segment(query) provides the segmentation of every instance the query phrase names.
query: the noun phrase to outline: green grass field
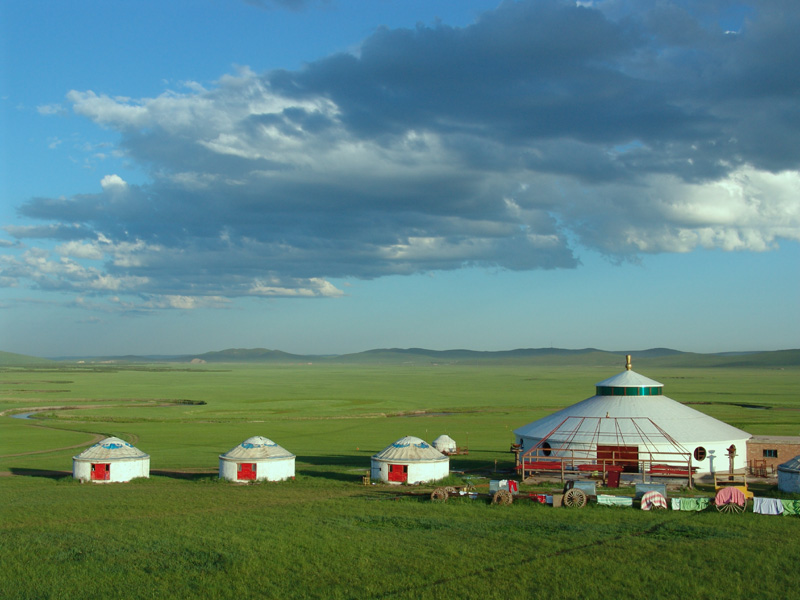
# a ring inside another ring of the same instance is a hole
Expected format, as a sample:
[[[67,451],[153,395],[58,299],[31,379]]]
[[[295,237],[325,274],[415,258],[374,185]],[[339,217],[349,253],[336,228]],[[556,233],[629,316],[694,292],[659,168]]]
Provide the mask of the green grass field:
[[[469,455],[452,457],[450,469],[472,473],[483,486],[512,467],[512,429],[594,394],[594,384],[618,372],[604,367],[305,365],[87,366],[8,367],[0,375],[0,474],[0,511],[0,598],[437,598],[442,597],[505,598],[534,596],[656,598],[795,598],[800,518],[669,512],[653,514],[631,509],[591,506],[578,512],[521,502],[502,508],[478,499],[439,503],[397,492],[414,490],[360,485],[372,455],[406,434],[430,440],[445,432],[470,449]],[[665,384],[665,394],[754,434],[800,435],[800,369],[644,369],[640,372]],[[159,473],[148,480],[106,486],[79,484],[70,478],[71,459],[99,434],[120,436],[151,455],[151,469]],[[217,457],[251,435],[268,436],[297,455],[296,481],[242,486],[216,480]],[[48,407],[39,420],[10,419],[8,413]]]

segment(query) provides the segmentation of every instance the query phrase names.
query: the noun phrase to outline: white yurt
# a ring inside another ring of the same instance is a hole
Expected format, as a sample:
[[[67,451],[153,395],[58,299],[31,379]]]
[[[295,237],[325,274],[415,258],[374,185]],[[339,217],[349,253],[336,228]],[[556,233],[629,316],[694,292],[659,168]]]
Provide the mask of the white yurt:
[[[455,441],[449,435],[443,434],[432,441],[432,446],[440,452],[444,454],[450,454],[457,451],[457,445]]]
[[[116,437],[108,437],[73,457],[73,477],[82,481],[90,481],[95,483],[126,482],[138,477],[149,477],[150,461],[149,455],[143,452],[124,440]]]
[[[219,478],[231,481],[281,481],[295,476],[295,455],[291,453],[273,441],[263,436],[255,436],[249,438],[226,453],[219,456]]]
[[[449,475],[449,457],[443,454],[423,440],[413,436],[407,436],[400,439],[372,457],[371,466],[371,479],[396,484],[406,483],[411,484],[439,480]]]
[[[788,493],[800,494],[800,455],[786,462],[781,464],[777,467],[778,473],[778,487],[780,491]]]
[[[541,460],[572,457],[598,461],[620,459],[619,464],[626,464],[626,470],[636,470],[642,465],[649,470],[653,465],[690,464],[698,472],[727,472],[731,466],[729,455],[733,454],[733,469],[746,468],[748,433],[671,399],[663,394],[663,384],[634,372],[628,355],[625,371],[596,384],[596,394],[591,397],[515,430],[524,460]]]

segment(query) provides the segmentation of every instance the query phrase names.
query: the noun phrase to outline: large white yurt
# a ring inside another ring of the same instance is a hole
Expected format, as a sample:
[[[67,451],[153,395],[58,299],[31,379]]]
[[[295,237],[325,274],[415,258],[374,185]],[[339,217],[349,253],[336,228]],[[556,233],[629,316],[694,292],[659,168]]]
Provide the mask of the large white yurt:
[[[405,436],[372,457],[371,466],[371,479],[396,484],[406,483],[411,484],[439,480],[449,475],[449,458],[421,439],[413,436]]]
[[[800,494],[800,455],[786,462],[781,464],[777,467],[778,473],[778,487],[780,491],[788,493]]]
[[[116,437],[108,437],[73,457],[73,477],[82,481],[90,481],[96,483],[125,482],[138,477],[149,477],[150,459],[149,455],[143,452],[124,440]]]
[[[443,434],[434,439],[432,443],[433,447],[443,454],[450,454],[456,452],[457,448],[456,442],[449,435]]]
[[[244,482],[251,481],[281,481],[295,476],[295,455],[291,453],[273,441],[263,436],[255,436],[249,438],[219,457],[219,478],[234,481]]]
[[[591,397],[515,430],[524,460],[538,461],[573,457],[596,462],[607,461],[625,466],[626,472],[668,465],[691,465],[696,472],[727,472],[730,468],[741,469],[746,467],[748,433],[675,401],[663,394],[663,384],[632,371],[629,355],[625,371],[596,384],[596,394]]]

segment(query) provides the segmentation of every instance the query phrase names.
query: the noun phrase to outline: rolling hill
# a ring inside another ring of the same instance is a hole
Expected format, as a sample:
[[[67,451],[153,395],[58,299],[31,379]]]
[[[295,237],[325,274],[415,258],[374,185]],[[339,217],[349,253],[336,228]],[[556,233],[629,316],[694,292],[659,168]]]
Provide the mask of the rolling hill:
[[[224,350],[192,355],[163,355],[91,357],[72,357],[51,360],[0,351],[0,367],[25,366],[52,366],[62,362],[74,362],[82,360],[88,363],[200,363],[296,364],[303,363],[385,365],[453,365],[458,364],[574,366],[593,366],[613,368],[621,365],[625,354],[632,354],[636,367],[718,367],[783,368],[800,366],[800,349],[769,351],[702,354],[663,348],[609,351],[592,348],[579,349],[531,348],[502,351],[479,351],[463,349],[443,350],[432,350],[421,348],[395,348],[375,349],[357,353],[338,355],[300,355],[262,348],[247,349],[233,348]]]

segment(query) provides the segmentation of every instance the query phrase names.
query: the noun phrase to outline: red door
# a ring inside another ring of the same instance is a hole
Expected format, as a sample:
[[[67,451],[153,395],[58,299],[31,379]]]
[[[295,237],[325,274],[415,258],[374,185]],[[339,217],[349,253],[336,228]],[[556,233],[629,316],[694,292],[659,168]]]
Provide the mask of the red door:
[[[398,465],[390,464],[389,467],[388,481],[399,482],[406,482],[408,478],[408,465]]]
[[[602,463],[618,465],[623,467],[624,472],[638,472],[638,446],[611,446],[597,445],[597,462]]]
[[[110,479],[110,464],[99,463],[95,464],[93,463],[91,466],[91,480],[102,481]]]
[[[237,480],[256,480],[256,463],[237,463]]]

